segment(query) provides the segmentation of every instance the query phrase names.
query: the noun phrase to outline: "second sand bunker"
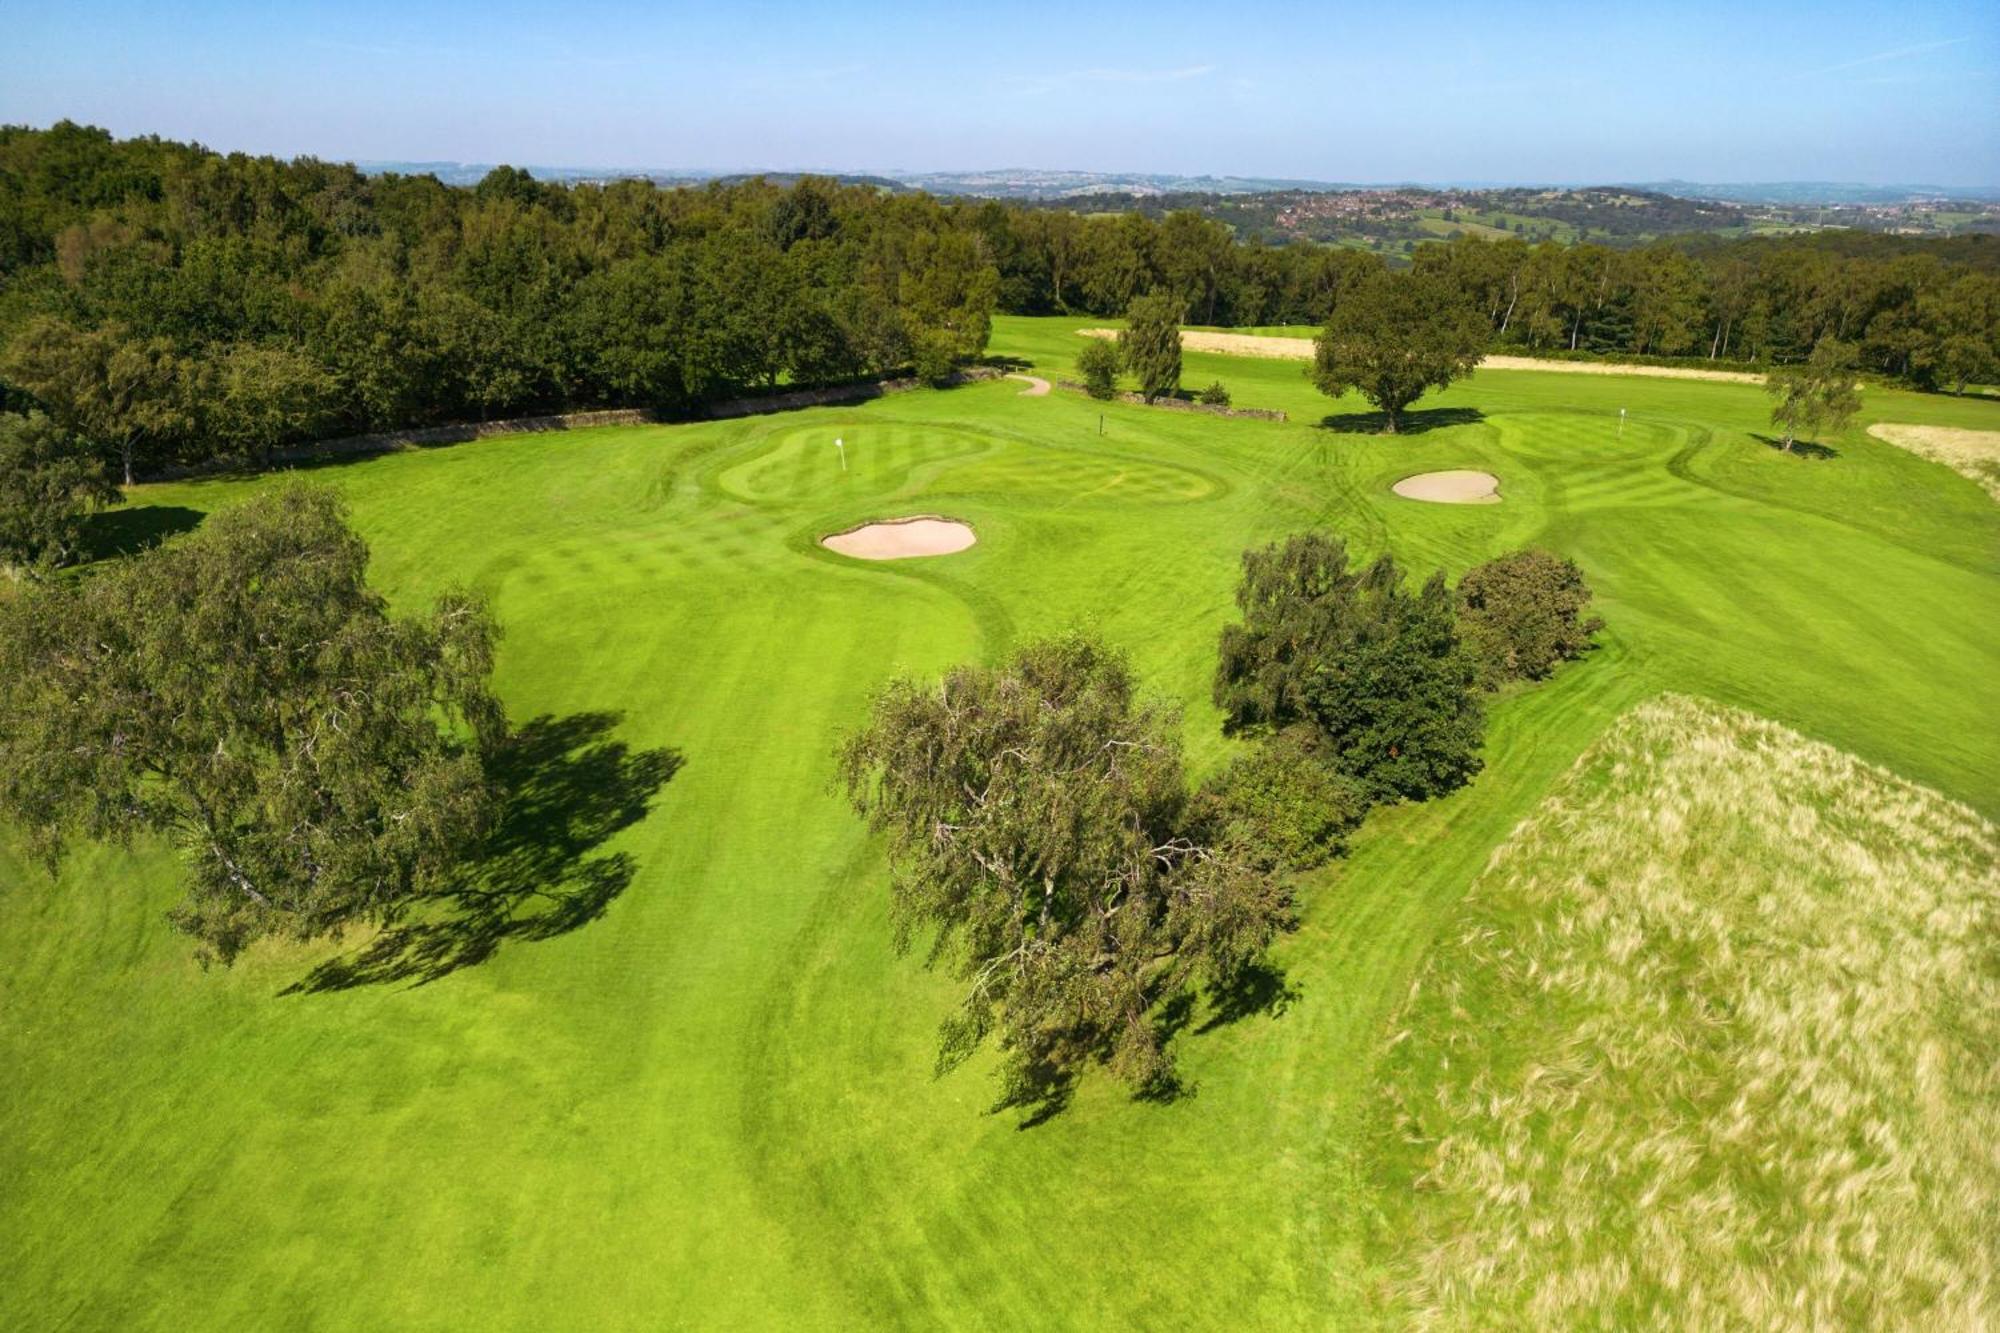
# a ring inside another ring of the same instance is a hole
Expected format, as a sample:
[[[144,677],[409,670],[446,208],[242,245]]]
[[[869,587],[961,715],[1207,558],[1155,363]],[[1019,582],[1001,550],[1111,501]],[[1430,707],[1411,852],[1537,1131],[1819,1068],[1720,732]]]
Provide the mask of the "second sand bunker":
[[[1395,494],[1409,499],[1448,504],[1494,504],[1500,502],[1498,478],[1487,472],[1472,470],[1446,470],[1415,475],[1396,482],[1392,488]]]
[[[861,559],[889,560],[957,553],[975,545],[976,537],[971,527],[961,522],[933,517],[915,517],[880,521],[823,538],[820,545],[841,554]]]

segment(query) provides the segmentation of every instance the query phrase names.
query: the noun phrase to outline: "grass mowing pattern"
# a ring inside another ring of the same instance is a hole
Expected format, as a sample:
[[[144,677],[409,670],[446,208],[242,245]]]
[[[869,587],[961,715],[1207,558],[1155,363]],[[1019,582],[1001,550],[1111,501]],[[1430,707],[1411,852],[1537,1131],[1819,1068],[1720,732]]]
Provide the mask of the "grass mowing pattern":
[[[1366,412],[1319,396],[1295,364],[1189,353],[1186,382],[1226,381],[1240,404],[1288,409],[1289,425],[1168,412],[995,382],[747,420],[522,436],[322,467],[372,547],[371,581],[407,607],[458,581],[486,590],[505,629],[496,681],[514,719],[622,713],[605,737],[684,759],[647,814],[586,854],[630,857],[633,879],[594,922],[547,938],[507,937],[490,958],[431,982],[282,995],[340,949],[261,950],[228,973],[201,974],[159,919],[176,894],[159,848],[85,850],[55,884],[0,849],[0,1328],[551,1327],[1327,1327],[1359,1323],[1402,1243],[1370,1244],[1373,1063],[1412,974],[1492,851],[1616,716],[1661,689],[1692,690],[1757,712],[2000,814],[2000,511],[1970,482],[1851,428],[1830,460],[1789,459],[1765,444],[1769,399],[1753,386],[1488,371],[1419,405],[1417,432],[1395,440],[1320,426]],[[1208,687],[1244,547],[1320,525],[1420,570],[1465,568],[1530,542],[1579,560],[1609,622],[1600,652],[1493,706],[1483,774],[1450,799],[1375,812],[1344,861],[1302,886],[1303,928],[1278,946],[1292,994],[1283,1011],[1212,1028],[1199,1011],[1177,1045],[1195,1096],[1167,1107],[1134,1103],[1105,1079],[1086,1079],[1069,1111],[1028,1133],[993,1115],[989,1063],[931,1079],[936,1027],[957,987],[890,954],[881,853],[829,789],[830,752],[885,677],[998,659],[1020,638],[1081,626],[1130,651],[1142,681],[1183,703],[1194,769],[1228,756]],[[868,564],[819,550],[819,536],[886,515],[942,512],[976,526],[979,545],[947,559]],[[181,527],[263,482],[215,479],[139,489],[130,524]],[[2000,429],[2000,404],[1871,390],[1863,419]],[[1409,472],[1466,467],[1500,476],[1507,503],[1481,507],[1410,504],[1388,490]],[[994,348],[1066,377],[1082,320],[997,318]]]
[[[1755,1327],[1984,1327],[2000,1315],[2000,1157],[2000,830],[1962,805],[1768,721],[1681,695],[1648,701],[1613,727],[1497,853],[1414,988],[1386,1070],[1399,1131],[1418,1146],[1415,1262],[1405,1280],[1421,1322],[1450,1325]]]

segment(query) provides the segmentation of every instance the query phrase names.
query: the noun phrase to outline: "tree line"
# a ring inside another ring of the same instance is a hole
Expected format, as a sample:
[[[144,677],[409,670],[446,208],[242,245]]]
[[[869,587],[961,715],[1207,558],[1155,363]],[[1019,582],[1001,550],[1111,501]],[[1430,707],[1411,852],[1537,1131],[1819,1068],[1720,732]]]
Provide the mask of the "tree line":
[[[997,275],[969,215],[922,196],[890,196],[810,178],[784,190],[759,182],[672,191],[634,180],[601,187],[545,185],[516,169],[498,168],[473,188],[448,188],[430,177],[366,176],[346,165],[217,154],[152,138],[115,142],[105,132],[64,124],[45,131],[0,129],[0,377],[13,407],[36,406],[116,459],[124,476],[153,464],[256,457],[292,440],[580,407],[629,405],[690,413],[706,402],[783,385],[826,383],[908,369],[938,379],[985,348]]]
[[[558,186],[503,166],[472,187],[449,187],[428,176],[365,175],[348,165],[236,155],[61,123],[49,129],[0,128],[0,409],[36,408],[111,460],[122,478],[162,464],[258,458],[287,443],[335,435],[584,407],[643,406],[673,413],[783,384],[818,384],[912,369],[934,379],[983,351],[994,311],[1122,316],[1138,298],[1164,296],[1194,324],[1326,324],[1348,293],[1371,286],[1385,261],[1356,249],[1238,242],[1228,228],[1193,211],[1097,216],[990,201],[946,201],[805,177],[784,188],[760,180],[667,190],[643,181]],[[1994,374],[2000,329],[2000,246],[1981,236],[1934,243],[1852,235],[1660,244],[1632,250],[1462,238],[1417,249],[1414,267],[1455,287],[1479,314],[1487,345],[1543,352],[1797,363],[1828,338],[1854,346],[1860,370],[1954,390]]]

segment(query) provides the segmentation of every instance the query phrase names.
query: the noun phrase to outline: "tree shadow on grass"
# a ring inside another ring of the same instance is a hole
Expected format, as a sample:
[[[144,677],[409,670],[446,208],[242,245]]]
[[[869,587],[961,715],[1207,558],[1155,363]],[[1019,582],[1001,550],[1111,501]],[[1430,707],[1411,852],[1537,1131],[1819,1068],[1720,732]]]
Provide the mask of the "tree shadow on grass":
[[[1485,420],[1485,414],[1479,408],[1465,407],[1407,410],[1400,415],[1397,436],[1420,435],[1431,430],[1479,423]],[[1329,414],[1319,422],[1323,428],[1340,433],[1359,434],[1384,434],[1389,418],[1382,412]]]
[[[1239,970],[1227,983],[1207,988],[1208,1015],[1193,1034],[1202,1035],[1258,1014],[1283,1015],[1302,992],[1275,964],[1255,961]],[[1025,1071],[1022,1080],[1008,1088],[989,1110],[994,1114],[1014,1109],[1024,1112],[1016,1130],[1034,1129],[1065,1111],[1074,1097],[1078,1073],[1074,1066],[1043,1063]],[[1161,1047],[1171,1049],[1176,1038],[1191,1027],[1202,995],[1192,986],[1165,998],[1152,1020]],[[1132,1101],[1159,1105],[1172,1104],[1197,1095],[1198,1087],[1171,1067],[1131,1092]],[[1094,1052],[1098,1064],[1111,1055],[1108,1044]]]
[[[646,817],[654,794],[682,767],[681,755],[666,748],[636,751],[611,736],[619,715],[596,712],[534,719],[513,732],[488,763],[489,776],[500,794],[500,813],[494,829],[461,886],[419,906],[415,919],[392,926],[353,953],[325,961],[282,993],[335,991],[401,981],[424,984],[488,959],[508,940],[547,940],[595,921],[632,880],[637,865],[626,852],[599,853],[602,843]]]
[[[1825,460],[1839,457],[1839,451],[1823,444],[1800,440],[1794,440],[1789,451],[1787,451],[1781,438],[1753,432],[1751,437],[1777,452],[1787,452],[1797,457],[1812,460]]]
[[[1015,1127],[1017,1131],[1029,1130],[1044,1124],[1067,1109],[1074,1096],[1077,1076],[1073,1069],[1044,1062],[1030,1070],[1022,1086],[1008,1088],[992,1106],[989,1113],[997,1114],[1011,1109],[1025,1113]]]
[[[207,516],[201,511],[173,505],[146,505],[103,511],[86,516],[81,539],[85,560],[96,561],[133,554],[197,527]]]
[[[1278,966],[1263,962],[1254,962],[1242,968],[1228,983],[1210,990],[1210,1015],[1195,1032],[1198,1036],[1259,1014],[1269,1014],[1274,1017],[1282,1016],[1300,997],[1301,991]]]

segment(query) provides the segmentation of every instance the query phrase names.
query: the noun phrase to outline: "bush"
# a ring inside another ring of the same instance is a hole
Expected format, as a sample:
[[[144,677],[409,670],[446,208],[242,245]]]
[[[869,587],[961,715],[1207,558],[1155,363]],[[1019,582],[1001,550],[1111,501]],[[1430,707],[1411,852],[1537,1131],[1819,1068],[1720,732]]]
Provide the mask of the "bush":
[[[41,412],[0,414],[0,568],[29,568],[67,564],[82,555],[85,516],[94,509],[115,502],[120,497],[102,463],[81,440],[60,428]]]
[[[1076,364],[1087,391],[1094,399],[1107,400],[1115,396],[1116,380],[1121,361],[1117,348],[1109,340],[1093,339],[1078,355]]]
[[[1310,733],[1295,730],[1275,735],[1237,758],[1203,785],[1196,802],[1208,837],[1255,864],[1281,869],[1308,870],[1345,851],[1345,836],[1360,824],[1370,804],[1361,784],[1335,771],[1313,750]]]
[[[1351,569],[1343,542],[1317,533],[1244,554],[1244,578],[1236,597],[1245,621],[1223,629],[1214,694],[1229,729],[1285,729],[1297,723],[1309,725],[1332,766],[1359,781],[1375,799],[1420,799],[1453,790],[1479,771],[1484,719],[1478,695],[1479,667],[1458,636],[1452,592],[1436,574],[1415,594],[1404,588],[1402,570],[1385,554],[1364,569]]]
[[[1541,549],[1527,548],[1498,558],[1468,571],[1458,586],[1462,635],[1479,660],[1483,682],[1491,689],[1510,679],[1542,679],[1559,663],[1579,656],[1590,647],[1590,637],[1603,625],[1602,619],[1584,614],[1592,596],[1582,571],[1572,562]]]
[[[1209,405],[1227,407],[1231,402],[1231,395],[1226,385],[1216,380],[1197,394],[1198,402]]]
[[[916,375],[930,385],[941,386],[950,382],[956,370],[958,347],[951,334],[935,330],[919,332],[913,340],[912,351],[913,364]]]

